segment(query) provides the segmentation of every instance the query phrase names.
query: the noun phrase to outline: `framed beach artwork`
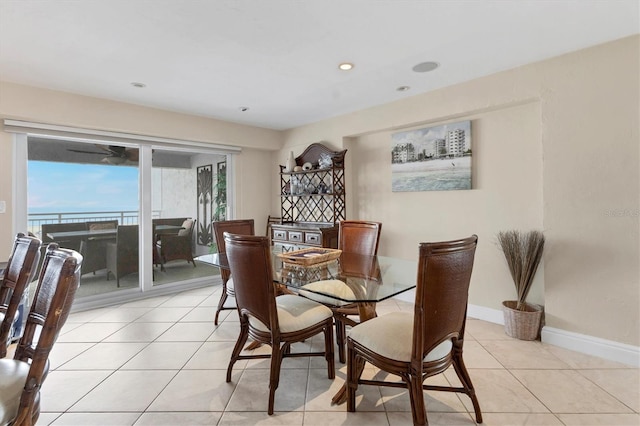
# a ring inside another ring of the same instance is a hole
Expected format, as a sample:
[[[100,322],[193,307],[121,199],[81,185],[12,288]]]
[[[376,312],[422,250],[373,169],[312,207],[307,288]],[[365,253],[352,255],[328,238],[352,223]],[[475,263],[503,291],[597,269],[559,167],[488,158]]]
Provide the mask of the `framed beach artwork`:
[[[392,134],[392,192],[425,191],[464,190],[471,189],[471,172],[472,160],[471,137],[471,121],[464,121],[396,133]]]

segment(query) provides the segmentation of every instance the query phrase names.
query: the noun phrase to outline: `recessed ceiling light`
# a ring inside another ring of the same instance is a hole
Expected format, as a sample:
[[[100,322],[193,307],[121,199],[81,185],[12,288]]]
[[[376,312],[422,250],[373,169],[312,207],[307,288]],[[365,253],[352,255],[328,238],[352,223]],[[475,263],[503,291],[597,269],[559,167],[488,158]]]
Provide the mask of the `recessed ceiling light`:
[[[244,107],[245,106],[237,108],[242,112],[245,112],[249,110],[249,107]]]
[[[421,73],[435,70],[440,65],[436,62],[424,62],[416,65],[411,69],[414,70],[412,71]]]
[[[134,87],[138,88],[142,88],[146,87],[146,84],[138,82],[133,82],[130,84]]]
[[[353,69],[354,65],[352,63],[348,63],[344,62],[346,63],[342,63],[338,66],[340,70],[347,71]]]
[[[410,87],[408,86],[398,86],[400,87],[396,88],[397,91],[402,92],[410,90]]]

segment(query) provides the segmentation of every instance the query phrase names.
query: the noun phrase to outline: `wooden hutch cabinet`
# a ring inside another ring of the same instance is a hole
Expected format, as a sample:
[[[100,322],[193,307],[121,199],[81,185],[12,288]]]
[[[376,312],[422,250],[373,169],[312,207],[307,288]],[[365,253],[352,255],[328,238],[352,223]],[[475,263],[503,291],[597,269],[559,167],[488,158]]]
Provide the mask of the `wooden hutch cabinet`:
[[[318,247],[337,248],[339,222],[345,219],[345,189],[344,158],[347,150],[333,151],[318,142],[307,147],[301,155],[295,158],[295,166],[306,167],[303,171],[287,171],[286,166],[280,166],[280,191],[282,224],[272,224],[271,237],[273,244],[281,245],[285,250],[308,247]]]

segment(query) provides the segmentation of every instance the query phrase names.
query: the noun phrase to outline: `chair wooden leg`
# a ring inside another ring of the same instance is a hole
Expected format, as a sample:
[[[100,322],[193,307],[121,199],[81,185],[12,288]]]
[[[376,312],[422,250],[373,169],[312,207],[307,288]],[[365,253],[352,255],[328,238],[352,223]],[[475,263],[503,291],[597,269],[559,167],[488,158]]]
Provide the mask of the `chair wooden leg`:
[[[270,369],[269,397],[268,406],[268,415],[272,415],[274,412],[274,408],[275,392],[278,388],[280,371],[283,355],[282,356],[284,348],[280,348],[279,342],[273,342],[272,345],[271,364]]]
[[[346,362],[345,349],[346,332],[346,328],[345,323],[336,316],[335,318],[336,336],[336,341],[338,348],[339,361],[343,364]]]
[[[328,370],[328,379],[334,379],[335,377],[334,348],[333,347],[333,326],[332,321],[329,321],[324,331],[325,337],[325,358],[327,362]]]
[[[414,372],[404,377],[404,379],[407,383],[411,405],[412,415],[414,425],[428,425],[425,403],[424,404],[423,383],[420,372]]]
[[[227,383],[231,381],[231,378],[233,366],[237,360],[247,340],[248,336],[248,328],[247,319],[241,318],[240,334],[236,343],[233,350],[227,370],[226,381]]]
[[[226,301],[228,296],[226,290],[227,289],[223,286],[222,290],[222,294],[217,308],[214,320],[214,325],[218,325],[218,321],[220,312],[223,308],[224,304]]]
[[[453,363],[454,369],[467,394],[471,399],[474,409],[476,417],[476,423],[482,423],[482,415],[479,403],[470,377],[463,360],[461,345],[454,348],[453,357]]]
[[[356,412],[355,400],[356,392],[360,378],[364,370],[365,364],[364,359],[358,357],[355,349],[348,346],[347,351],[348,360],[347,365],[347,379],[346,388],[347,412]]]

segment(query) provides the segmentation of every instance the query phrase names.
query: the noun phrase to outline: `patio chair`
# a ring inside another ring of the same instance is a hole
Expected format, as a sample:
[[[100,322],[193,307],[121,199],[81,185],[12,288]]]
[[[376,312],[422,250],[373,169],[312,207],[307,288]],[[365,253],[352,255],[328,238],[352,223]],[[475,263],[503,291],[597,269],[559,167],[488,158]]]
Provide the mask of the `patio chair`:
[[[40,250],[41,242],[38,238],[26,236],[22,233],[18,233],[14,241],[14,245],[0,282],[0,359],[6,356],[8,346],[13,335],[12,334],[17,316],[19,306],[23,300],[23,296],[30,280],[31,275],[36,272],[36,269],[40,255]]]
[[[271,259],[271,247],[268,237],[240,235],[224,233],[227,257],[235,285],[235,295],[240,317],[240,333],[233,350],[227,371],[226,381],[230,382],[234,364],[239,360],[263,358],[271,358],[269,387],[268,414],[272,415],[274,411],[275,392],[279,384],[280,371],[283,358],[294,357],[323,356],[327,362],[328,378],[333,379],[335,375],[333,344],[332,313],[330,309],[321,304],[305,298],[292,295],[281,295],[276,298]],[[293,353],[291,347],[293,343],[304,341],[320,333],[324,333],[324,351]],[[240,355],[249,336],[257,342],[271,346],[271,355],[262,354]]]
[[[347,365],[347,411],[356,412],[356,393],[359,384],[408,388],[414,425],[427,425],[427,418],[423,390],[433,390],[463,393],[470,397],[474,408],[477,423],[482,423],[481,410],[469,375],[463,361],[463,348],[469,286],[477,243],[477,236],[451,241],[420,244],[414,312],[395,312],[368,320],[352,328],[347,339],[348,358]],[[425,385],[425,379],[445,372],[452,364],[462,387]],[[377,379],[365,380],[361,378],[366,361],[384,372],[400,377],[400,382]]]
[[[127,275],[138,272],[139,254],[138,242],[139,244],[138,225],[120,225],[117,229],[116,241],[107,243],[107,281],[111,275],[115,276],[117,287],[120,287],[120,279]]]
[[[18,342],[14,357],[0,359],[0,425],[34,425],[38,419],[40,411],[40,391],[47,375],[49,366],[49,355],[66,320],[70,311],[80,279],[80,267],[83,259],[77,252],[58,248],[57,244],[53,243],[48,246],[32,304],[26,320],[25,330]]]
[[[219,253],[226,254],[225,245],[224,232],[242,235],[255,235],[254,228],[254,219],[239,219],[237,220],[214,221],[212,225],[214,237]],[[225,310],[237,309],[235,301],[234,283],[229,270],[225,269],[220,269],[222,284],[222,290],[221,295],[216,312],[214,321],[214,325],[218,325],[220,311]],[[233,306],[225,306],[226,302],[229,298],[234,301]]]
[[[183,218],[158,218],[152,220],[153,236],[152,247],[153,245],[153,262],[154,266],[160,266],[161,271],[165,271],[164,264],[158,243],[161,235],[170,234],[177,234],[179,231],[173,231],[163,230],[161,231],[157,230],[157,226],[164,225],[182,226],[185,220],[190,219],[185,217]]]
[[[193,256],[193,230],[196,222],[192,219],[185,219],[182,224],[182,229],[176,234],[158,234],[158,239],[156,246],[164,264],[173,260],[185,260],[193,264],[194,268],[196,265]]]
[[[82,272],[83,275],[90,272],[94,274],[97,271],[105,269],[107,265],[106,260],[106,247],[108,242],[112,242],[116,239],[112,236],[99,236],[87,238],[82,240],[80,246],[80,253],[83,257]],[[116,229],[118,226],[118,220],[109,220],[107,221],[96,221],[87,223],[88,230]]]

